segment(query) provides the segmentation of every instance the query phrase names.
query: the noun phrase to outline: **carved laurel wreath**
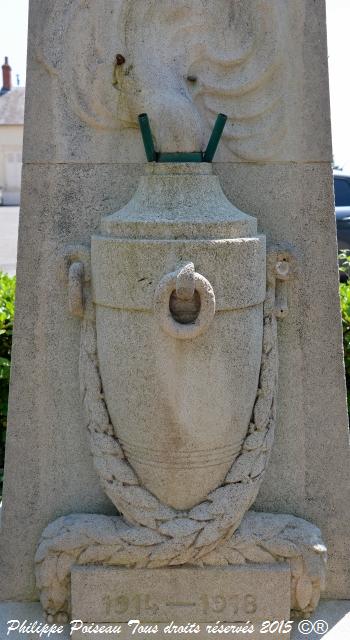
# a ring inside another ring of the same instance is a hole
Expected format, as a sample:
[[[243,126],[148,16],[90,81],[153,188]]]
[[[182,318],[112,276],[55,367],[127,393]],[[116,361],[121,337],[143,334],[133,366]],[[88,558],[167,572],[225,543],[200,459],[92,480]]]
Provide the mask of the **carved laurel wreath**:
[[[66,622],[70,611],[70,575],[73,564],[101,564],[142,568],[184,564],[217,566],[261,562],[289,561],[291,569],[291,607],[305,614],[311,612],[317,605],[324,580],[326,552],[318,528],[296,517],[288,515],[246,512],[256,498],[273,443],[275,420],[275,401],[277,382],[277,316],[281,314],[275,306],[276,278],[284,280],[288,271],[284,262],[276,271],[277,257],[289,261],[291,255],[274,252],[268,256],[268,283],[264,309],[264,328],[259,386],[248,431],[239,456],[232,465],[222,486],[211,492],[205,501],[188,511],[177,511],[163,504],[152,494],[141,486],[115,435],[104,399],[98,363],[95,316],[89,288],[86,290],[81,336],[80,361],[80,377],[82,397],[87,412],[90,443],[94,464],[104,490],[125,518],[92,514],[74,514],[59,518],[47,526],[42,535],[35,558],[37,584],[41,601],[49,622]],[[71,266],[71,309],[78,313],[82,300],[78,285],[83,279],[83,264],[74,262]]]
[[[256,499],[273,443],[275,422],[275,400],[277,381],[277,323],[275,315],[275,277],[269,280],[264,308],[264,322],[261,366],[258,390],[249,427],[240,454],[231,467],[222,485],[208,494],[205,500],[188,511],[180,511],[163,504],[159,499],[141,485],[137,476],[125,457],[122,447],[115,434],[104,398],[98,363],[97,344],[94,311],[89,292],[86,293],[84,317],[82,323],[80,357],[80,378],[82,399],[86,410],[93,462],[103,488],[110,499],[130,524],[141,526],[145,540],[156,535],[158,543],[152,552],[152,566],[164,564],[179,564],[196,561],[211,551],[237,529],[244,515]]]

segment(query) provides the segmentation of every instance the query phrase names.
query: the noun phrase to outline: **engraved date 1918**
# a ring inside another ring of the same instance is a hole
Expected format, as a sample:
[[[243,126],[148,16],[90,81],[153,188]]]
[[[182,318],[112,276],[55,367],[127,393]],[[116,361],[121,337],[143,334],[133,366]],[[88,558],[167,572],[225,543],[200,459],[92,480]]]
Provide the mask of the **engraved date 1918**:
[[[211,612],[216,613],[221,613],[228,609],[231,611],[229,612],[235,616],[240,614],[249,616],[255,613],[257,609],[257,604],[256,597],[251,594],[232,594],[224,596],[219,594],[210,596],[204,594],[200,596],[200,601],[203,613],[206,614]]]

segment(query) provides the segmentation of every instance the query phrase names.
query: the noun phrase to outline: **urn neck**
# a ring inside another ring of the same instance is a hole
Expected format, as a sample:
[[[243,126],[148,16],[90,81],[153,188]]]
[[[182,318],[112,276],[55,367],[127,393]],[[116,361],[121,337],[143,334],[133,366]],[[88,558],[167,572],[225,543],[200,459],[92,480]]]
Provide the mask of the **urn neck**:
[[[149,238],[234,238],[255,236],[257,232],[256,218],[242,212],[229,201],[222,190],[218,177],[214,174],[211,163],[148,163],[134,195],[127,205],[117,212],[104,218],[100,227],[104,234],[116,237]]]

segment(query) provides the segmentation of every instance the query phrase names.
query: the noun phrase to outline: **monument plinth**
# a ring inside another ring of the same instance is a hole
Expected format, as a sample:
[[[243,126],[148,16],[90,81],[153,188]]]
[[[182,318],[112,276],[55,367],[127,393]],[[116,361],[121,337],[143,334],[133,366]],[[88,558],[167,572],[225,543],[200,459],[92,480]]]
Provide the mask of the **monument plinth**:
[[[209,637],[206,623],[215,623],[219,620],[231,624],[249,621],[257,632],[264,620],[288,621],[290,614],[290,571],[288,565],[284,564],[221,567],[149,569],[119,569],[108,567],[74,567],[72,571],[72,619],[98,623],[118,623],[125,624],[132,620],[142,620],[145,624],[159,623],[165,625],[172,622],[178,626],[196,622],[205,637]],[[283,637],[290,637],[286,632]],[[129,625],[130,632],[133,626]]]

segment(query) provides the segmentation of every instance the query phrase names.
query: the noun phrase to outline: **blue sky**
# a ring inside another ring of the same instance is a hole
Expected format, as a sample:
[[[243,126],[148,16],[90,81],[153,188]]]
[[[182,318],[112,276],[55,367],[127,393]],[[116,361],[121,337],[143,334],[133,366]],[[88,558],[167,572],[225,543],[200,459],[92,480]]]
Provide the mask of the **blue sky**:
[[[326,0],[330,81],[333,146],[334,159],[337,165],[343,166],[345,170],[350,171],[350,100],[349,77],[350,55],[350,0]],[[21,87],[25,84],[26,64],[27,28],[28,0],[0,0],[0,62],[7,54],[13,71],[13,80],[16,84],[16,74],[19,74]]]
[[[26,64],[27,34],[28,8],[28,0],[0,0],[0,60],[2,65],[5,56],[9,56],[9,61],[12,68],[13,78],[13,83],[16,84],[16,74],[20,74],[20,86],[25,86]]]
[[[350,54],[350,0],[327,0],[327,21],[330,87],[332,127],[333,153],[335,162],[350,173],[350,99],[349,76]]]

